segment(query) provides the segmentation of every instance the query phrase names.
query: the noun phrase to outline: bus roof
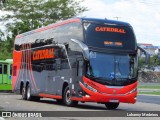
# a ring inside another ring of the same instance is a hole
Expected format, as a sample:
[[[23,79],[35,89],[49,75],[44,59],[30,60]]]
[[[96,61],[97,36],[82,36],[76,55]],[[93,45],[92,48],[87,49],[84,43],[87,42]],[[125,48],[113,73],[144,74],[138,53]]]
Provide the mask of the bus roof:
[[[101,23],[105,23],[117,25],[126,26],[130,26],[130,24],[126,22],[119,21],[106,19],[105,17],[105,19],[91,18],[80,18],[84,21],[88,21]]]
[[[90,22],[88,21],[93,22],[105,23],[117,25],[130,26],[130,24],[126,22],[111,20],[109,20],[105,18],[106,19],[91,18],[72,18],[67,20],[66,20],[51,24],[50,24],[47,26],[40,28],[30,31],[17,35],[16,38],[21,38],[25,36],[33,34],[39,32],[47,30],[55,27],[63,25],[68,23],[75,22],[87,21]]]
[[[13,63],[13,59],[7,59],[5,60],[0,60],[0,63],[5,63],[12,64]]]

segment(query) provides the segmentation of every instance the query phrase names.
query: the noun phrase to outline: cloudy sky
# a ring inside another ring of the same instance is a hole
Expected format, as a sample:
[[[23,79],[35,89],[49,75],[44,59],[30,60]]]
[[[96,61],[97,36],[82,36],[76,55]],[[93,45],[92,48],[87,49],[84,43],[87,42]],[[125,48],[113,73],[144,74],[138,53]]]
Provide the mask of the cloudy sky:
[[[100,18],[104,18],[116,20],[118,16],[118,20],[121,21],[129,22],[133,27],[136,35],[137,41],[140,43],[151,43],[151,44],[160,46],[160,0],[85,0],[82,5],[88,7],[89,11],[82,14],[82,16]]]
[[[82,16],[98,18],[100,18],[104,19],[104,18],[116,20],[123,21],[128,22],[133,26],[136,36],[138,42],[141,43],[151,43],[151,44],[160,46],[160,0],[86,0],[81,4],[84,6],[88,7],[89,11],[88,11],[81,15]],[[1,10],[0,12],[0,16],[2,14]]]

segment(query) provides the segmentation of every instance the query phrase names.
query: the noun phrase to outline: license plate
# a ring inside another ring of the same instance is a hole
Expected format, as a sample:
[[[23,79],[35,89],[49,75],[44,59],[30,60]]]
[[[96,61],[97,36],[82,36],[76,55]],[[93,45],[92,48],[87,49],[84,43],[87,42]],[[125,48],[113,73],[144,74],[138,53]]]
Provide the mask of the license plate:
[[[108,101],[110,102],[114,102],[118,103],[119,101],[120,100],[112,99]]]

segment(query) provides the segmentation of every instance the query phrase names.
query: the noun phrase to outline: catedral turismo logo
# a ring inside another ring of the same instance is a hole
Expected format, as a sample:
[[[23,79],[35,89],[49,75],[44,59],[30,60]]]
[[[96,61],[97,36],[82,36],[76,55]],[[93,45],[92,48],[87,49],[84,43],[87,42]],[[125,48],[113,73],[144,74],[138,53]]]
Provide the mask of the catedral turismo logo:
[[[54,58],[54,49],[52,48],[49,49],[37,50],[33,52],[33,60],[40,60],[45,59]]]
[[[124,29],[115,28],[109,27],[97,27],[96,26],[95,31],[100,32],[113,32],[125,34],[126,33]]]

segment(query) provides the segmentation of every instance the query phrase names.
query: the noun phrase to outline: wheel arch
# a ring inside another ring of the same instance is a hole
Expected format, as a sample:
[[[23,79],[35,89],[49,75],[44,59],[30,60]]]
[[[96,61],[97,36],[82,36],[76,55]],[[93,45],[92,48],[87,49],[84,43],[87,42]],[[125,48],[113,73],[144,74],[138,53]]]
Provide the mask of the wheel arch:
[[[64,91],[67,86],[69,85],[68,82],[65,81],[63,84],[62,91],[62,97],[64,92]]]

